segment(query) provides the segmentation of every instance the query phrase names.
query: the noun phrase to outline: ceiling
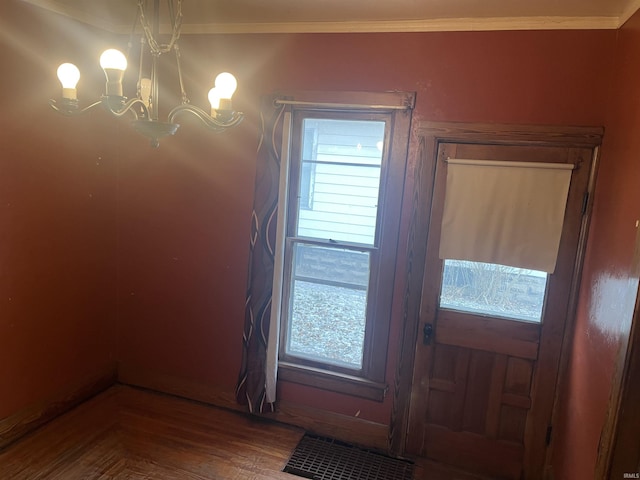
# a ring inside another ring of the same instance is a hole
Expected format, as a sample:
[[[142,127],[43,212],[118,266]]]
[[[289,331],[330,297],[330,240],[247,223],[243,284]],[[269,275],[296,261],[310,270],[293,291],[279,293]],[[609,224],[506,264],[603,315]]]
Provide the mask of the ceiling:
[[[268,0],[183,0],[183,33],[267,33],[432,31],[513,30],[563,29],[614,29],[620,27],[640,6],[640,0]],[[22,0],[44,8],[117,33],[125,33],[131,29],[137,6],[137,0]]]

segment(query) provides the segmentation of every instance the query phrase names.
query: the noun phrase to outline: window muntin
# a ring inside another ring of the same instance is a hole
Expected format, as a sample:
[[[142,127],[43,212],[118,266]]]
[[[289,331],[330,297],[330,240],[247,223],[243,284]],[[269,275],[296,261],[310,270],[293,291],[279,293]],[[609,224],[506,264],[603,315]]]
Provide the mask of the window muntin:
[[[290,191],[296,196],[290,205],[285,253],[285,274],[281,358],[301,364],[368,377],[369,346],[374,324],[376,278],[381,215],[380,208],[383,190],[385,137],[388,133],[389,114],[359,114],[343,112],[332,114],[330,118],[308,115],[294,123],[294,139],[298,136],[299,146],[293,150]],[[307,184],[313,185],[312,202],[304,192]],[[306,174],[309,170],[314,174],[309,183]]]
[[[542,317],[548,274],[545,272],[487,263],[445,259],[444,264],[440,297],[440,307],[474,314],[487,315],[521,321],[540,322]]]

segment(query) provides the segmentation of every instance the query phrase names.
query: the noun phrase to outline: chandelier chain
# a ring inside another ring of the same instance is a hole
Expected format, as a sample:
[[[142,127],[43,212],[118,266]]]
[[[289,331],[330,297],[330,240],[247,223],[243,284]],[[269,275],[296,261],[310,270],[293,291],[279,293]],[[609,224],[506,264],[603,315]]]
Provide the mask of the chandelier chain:
[[[169,43],[165,44],[158,43],[154,35],[153,30],[145,14],[145,0],[138,0],[139,14],[140,23],[144,32],[149,47],[152,54],[157,56],[163,53],[167,53],[174,49],[180,37],[182,24],[182,0],[171,0],[168,2],[171,21],[172,35]]]

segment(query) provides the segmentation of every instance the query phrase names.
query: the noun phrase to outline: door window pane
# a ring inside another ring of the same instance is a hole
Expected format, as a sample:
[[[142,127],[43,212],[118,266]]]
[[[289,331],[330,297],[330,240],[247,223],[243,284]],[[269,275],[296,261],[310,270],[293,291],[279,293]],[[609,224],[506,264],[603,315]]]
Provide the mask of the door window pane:
[[[530,270],[495,264],[454,260],[444,260],[444,266],[439,307],[478,314],[502,317],[518,320],[539,322],[541,321],[547,282],[547,272]]]
[[[305,244],[295,244],[290,303],[291,314],[288,329],[286,350],[288,354],[326,363],[356,369],[362,368],[363,349],[366,320],[367,289],[370,269],[369,253],[339,248],[324,247]]]

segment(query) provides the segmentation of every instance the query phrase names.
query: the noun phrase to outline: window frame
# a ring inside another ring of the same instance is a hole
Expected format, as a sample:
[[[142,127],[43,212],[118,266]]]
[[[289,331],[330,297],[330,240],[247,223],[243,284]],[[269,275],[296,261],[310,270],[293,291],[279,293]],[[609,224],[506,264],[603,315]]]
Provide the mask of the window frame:
[[[348,111],[336,112],[324,112],[305,110],[298,110],[292,114],[292,145],[290,162],[290,185],[287,208],[287,220],[285,236],[285,247],[283,292],[281,326],[280,359],[288,363],[359,377],[369,378],[371,367],[370,357],[374,346],[371,339],[374,335],[376,302],[370,302],[370,298],[378,298],[378,286],[375,280],[378,275],[380,258],[379,246],[383,220],[383,210],[379,206],[385,202],[384,182],[388,167],[388,151],[383,148],[381,157],[374,240],[372,244],[368,244],[301,236],[296,235],[300,220],[298,213],[300,193],[302,189],[303,137],[308,132],[304,125],[304,120],[344,120],[385,122],[384,144],[388,144],[389,140],[391,117],[388,113],[368,112],[364,113]],[[366,313],[362,365],[360,369],[351,368],[295,355],[286,352],[287,337],[291,303],[291,290],[293,270],[293,262],[296,246],[306,244],[339,250],[343,249],[369,253],[369,281],[367,291]]]
[[[299,183],[299,198],[304,201],[303,209],[312,210],[313,208],[313,204],[315,185],[316,164],[311,162],[308,166],[308,171],[303,170],[302,167],[300,168]],[[307,135],[307,130],[314,130],[314,139],[313,146],[317,146],[317,132],[313,128],[303,128],[303,134]]]
[[[380,94],[359,92],[356,99],[364,105],[389,104],[388,100],[390,93],[398,104],[397,108],[364,107],[351,105],[341,108],[318,106],[292,107],[291,123],[289,179],[287,187],[286,223],[283,284],[281,303],[279,361],[278,379],[380,401],[383,400],[389,386],[385,383],[389,336],[400,223],[400,214],[404,185],[411,117],[414,95],[396,92]],[[296,232],[300,190],[304,123],[305,118],[320,119],[385,121],[384,143],[381,162],[375,237],[373,245],[344,242],[322,242],[315,238],[299,237],[291,234]],[[353,369],[288,354],[285,350],[289,307],[293,251],[298,243],[310,243],[332,247],[370,252],[370,268],[362,369]]]

